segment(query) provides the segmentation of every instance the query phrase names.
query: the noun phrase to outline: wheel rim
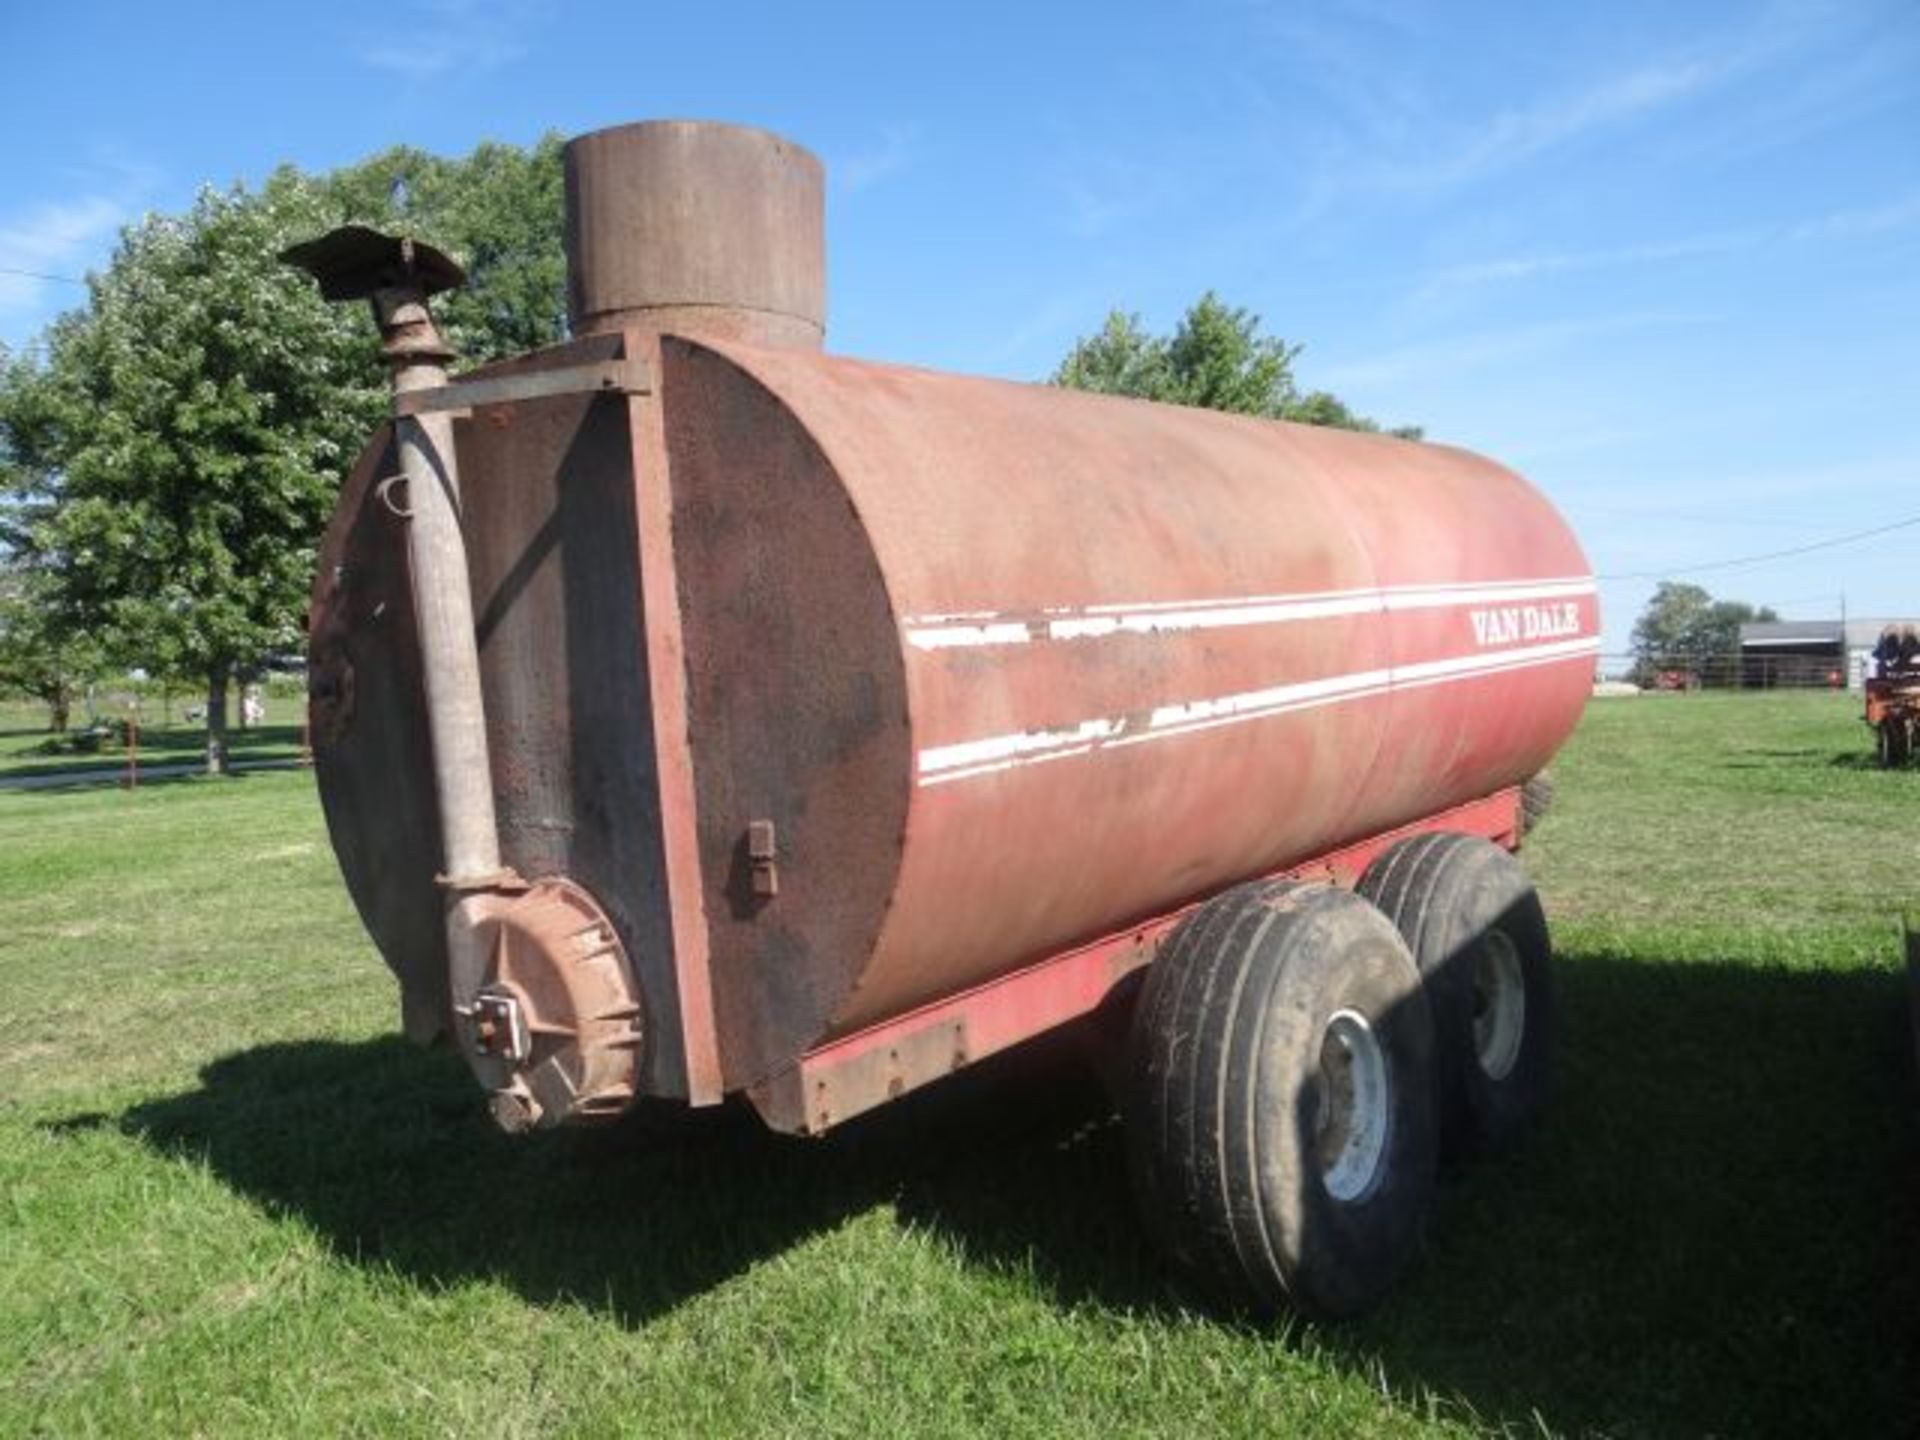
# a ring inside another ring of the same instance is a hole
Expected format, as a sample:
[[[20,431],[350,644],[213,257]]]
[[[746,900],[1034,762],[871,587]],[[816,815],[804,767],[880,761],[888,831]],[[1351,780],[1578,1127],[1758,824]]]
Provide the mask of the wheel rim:
[[[1494,1081],[1504,1080],[1516,1066],[1525,1036],[1526,1000],[1523,966],[1516,946],[1503,930],[1491,930],[1475,948],[1473,966],[1473,1025],[1476,1059],[1483,1072]]]
[[[1387,1141],[1390,1109],[1387,1067],[1381,1044],[1368,1019],[1355,1010],[1341,1009],[1330,1018],[1323,1034],[1319,1064],[1320,1098],[1315,1144],[1325,1190],[1336,1200],[1350,1203],[1365,1196],[1377,1182]]]

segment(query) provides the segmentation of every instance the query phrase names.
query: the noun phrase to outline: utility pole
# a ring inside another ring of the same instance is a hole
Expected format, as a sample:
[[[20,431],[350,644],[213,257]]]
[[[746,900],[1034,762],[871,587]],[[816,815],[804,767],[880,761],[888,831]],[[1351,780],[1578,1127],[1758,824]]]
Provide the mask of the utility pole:
[[[1853,687],[1853,658],[1848,629],[1846,592],[1843,587],[1839,597],[1840,627],[1840,642],[1843,688],[1850,691]]]

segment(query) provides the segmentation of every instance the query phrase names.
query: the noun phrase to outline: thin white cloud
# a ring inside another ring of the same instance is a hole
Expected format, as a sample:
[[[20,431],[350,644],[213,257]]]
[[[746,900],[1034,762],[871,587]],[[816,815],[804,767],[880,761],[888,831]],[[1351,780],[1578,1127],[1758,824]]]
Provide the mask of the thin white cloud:
[[[1528,358],[1573,340],[1653,328],[1669,328],[1712,323],[1720,316],[1694,311],[1651,310],[1578,320],[1544,323],[1476,333],[1423,342],[1368,356],[1336,361],[1318,369],[1315,384],[1335,391],[1400,382],[1422,375],[1453,375],[1491,365]]]
[[[906,126],[883,126],[877,142],[840,159],[833,167],[833,175],[838,185],[848,193],[857,193],[871,188],[905,170],[912,161],[918,131]]]
[[[92,145],[50,172],[63,193],[48,194],[9,213],[0,213],[0,270],[31,272],[27,274],[0,274],[0,341],[17,348],[61,309],[86,303],[87,291],[75,282],[106,261],[120,227],[138,217],[166,178],[160,170],[115,145]]]
[[[1607,424],[1593,424],[1578,428],[1554,430],[1543,438],[1531,442],[1521,440],[1503,449],[1502,459],[1523,469],[1543,460],[1612,449],[1641,442],[1651,434],[1646,428]]]
[[[1504,112],[1491,118],[1474,133],[1454,139],[1444,150],[1375,171],[1371,180],[1386,189],[1429,190],[1450,188],[1501,172],[1602,129],[1625,124],[1698,95],[1721,84],[1742,66],[1739,56],[1722,59],[1692,58],[1663,61],[1607,78],[1579,92],[1526,109]]]
[[[1765,243],[1775,232],[1761,227],[1591,250],[1510,255],[1450,265],[1433,273],[1414,290],[1409,303],[1418,306],[1448,298],[1458,291],[1504,283],[1579,272],[1639,266],[1743,252]]]
[[[363,49],[359,55],[364,64],[414,83],[424,83],[448,76],[467,78],[488,74],[527,54],[526,32],[545,17],[545,0],[516,0],[512,3],[488,3],[484,0],[416,0],[410,14],[398,13],[391,31],[397,37]]]
[[[1433,272],[1413,290],[1409,303],[1415,306],[1433,303],[1461,290],[1578,272],[1661,264],[1677,261],[1739,254],[1785,243],[1843,242],[1877,237],[1920,225],[1920,192],[1884,204],[1838,210],[1793,224],[1773,224],[1666,240],[1588,250],[1509,255],[1450,265]]]
[[[1356,127],[1364,139],[1359,147],[1367,154],[1416,142],[1432,120],[1424,73],[1386,62],[1385,56],[1419,52],[1429,41],[1412,27],[1422,22],[1397,15],[1377,16],[1366,6],[1342,5],[1329,10],[1285,4],[1260,10],[1258,24],[1266,46],[1250,50],[1221,80],[1261,116],[1269,132],[1291,136],[1305,154],[1320,146],[1340,146],[1346,125]],[[1318,100],[1302,108],[1300,85]],[[1289,77],[1284,87],[1273,78],[1276,71]]]
[[[996,367],[1027,359],[1039,341],[1046,341],[1051,351],[1063,353],[1070,342],[1066,338],[1076,322],[1085,322],[1092,312],[1089,299],[1081,294],[1070,293],[1052,296],[1040,304],[1007,334],[1001,343],[991,354],[991,363]]]
[[[1802,223],[1789,232],[1790,238],[1796,240],[1852,239],[1878,236],[1911,227],[1920,222],[1920,191],[1887,204],[1869,208],[1842,210]]]
[[[0,314],[37,311],[46,304],[50,288],[72,289],[61,281],[76,278],[93,252],[128,216],[121,202],[106,195],[94,194],[67,200],[43,202],[13,217],[0,218]],[[75,289],[74,299],[84,294]]]
[[[1557,86],[1529,102],[1460,125],[1435,107],[1427,87],[1388,73],[1371,84],[1361,62],[1377,73],[1382,68],[1376,44],[1360,63],[1349,56],[1335,66],[1336,92],[1328,97],[1330,109],[1359,123],[1327,148],[1327,161],[1308,183],[1308,210],[1320,210],[1352,191],[1413,195],[1440,193],[1484,181],[1525,164],[1693,104],[1796,54],[1811,34],[1819,34],[1817,18],[1791,8],[1773,7],[1740,23],[1624,69]],[[1342,53],[1332,40],[1317,41],[1320,52]]]
[[[362,60],[370,67],[391,72],[411,80],[422,80],[435,77],[453,68],[457,62],[459,53],[456,42],[443,40],[429,41],[420,40],[403,44],[388,44],[372,47],[362,52]]]
[[[1114,153],[1076,159],[1064,159],[1055,180],[1066,230],[1083,239],[1096,239],[1169,206],[1179,192],[1182,182],[1169,167],[1140,163]]]
[[[1895,134],[1906,121],[1899,111],[1911,102],[1915,69],[1920,66],[1920,26],[1913,25],[1914,7],[1896,0],[1889,4],[1866,4],[1786,11],[1778,29],[1783,41],[1774,52],[1790,59],[1769,79],[1763,103],[1739,106],[1663,137],[1671,160],[1694,165],[1729,165],[1795,146],[1843,126],[1860,133],[1883,123]]]

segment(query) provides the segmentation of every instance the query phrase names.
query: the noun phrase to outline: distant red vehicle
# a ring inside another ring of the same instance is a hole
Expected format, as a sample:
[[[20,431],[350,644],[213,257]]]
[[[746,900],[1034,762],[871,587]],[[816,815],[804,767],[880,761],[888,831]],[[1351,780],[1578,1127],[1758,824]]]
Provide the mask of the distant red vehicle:
[[[1920,734],[1920,672],[1908,672],[1885,677],[1868,679],[1865,683],[1865,723],[1876,731],[1877,756],[1884,767],[1893,768],[1907,764],[1912,758],[1916,736]]]

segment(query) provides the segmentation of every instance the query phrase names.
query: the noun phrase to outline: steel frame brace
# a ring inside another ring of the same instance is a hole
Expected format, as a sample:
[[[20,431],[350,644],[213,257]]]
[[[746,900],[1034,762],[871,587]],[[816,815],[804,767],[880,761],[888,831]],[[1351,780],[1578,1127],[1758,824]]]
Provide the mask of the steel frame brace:
[[[625,359],[471,380],[456,380],[440,386],[398,394],[394,401],[395,416],[410,416],[433,412],[462,412],[480,406],[586,393],[642,395],[651,393],[651,375],[644,361]]]
[[[1181,908],[809,1051],[794,1065],[748,1090],[749,1098],[771,1129],[814,1135],[971,1063],[1095,1011],[1121,980],[1147,964],[1179,921],[1211,897],[1202,897]],[[1510,788],[1260,878],[1295,878],[1352,884],[1378,854],[1405,837],[1437,831],[1479,835],[1509,849],[1517,849],[1521,818],[1519,788]]]

